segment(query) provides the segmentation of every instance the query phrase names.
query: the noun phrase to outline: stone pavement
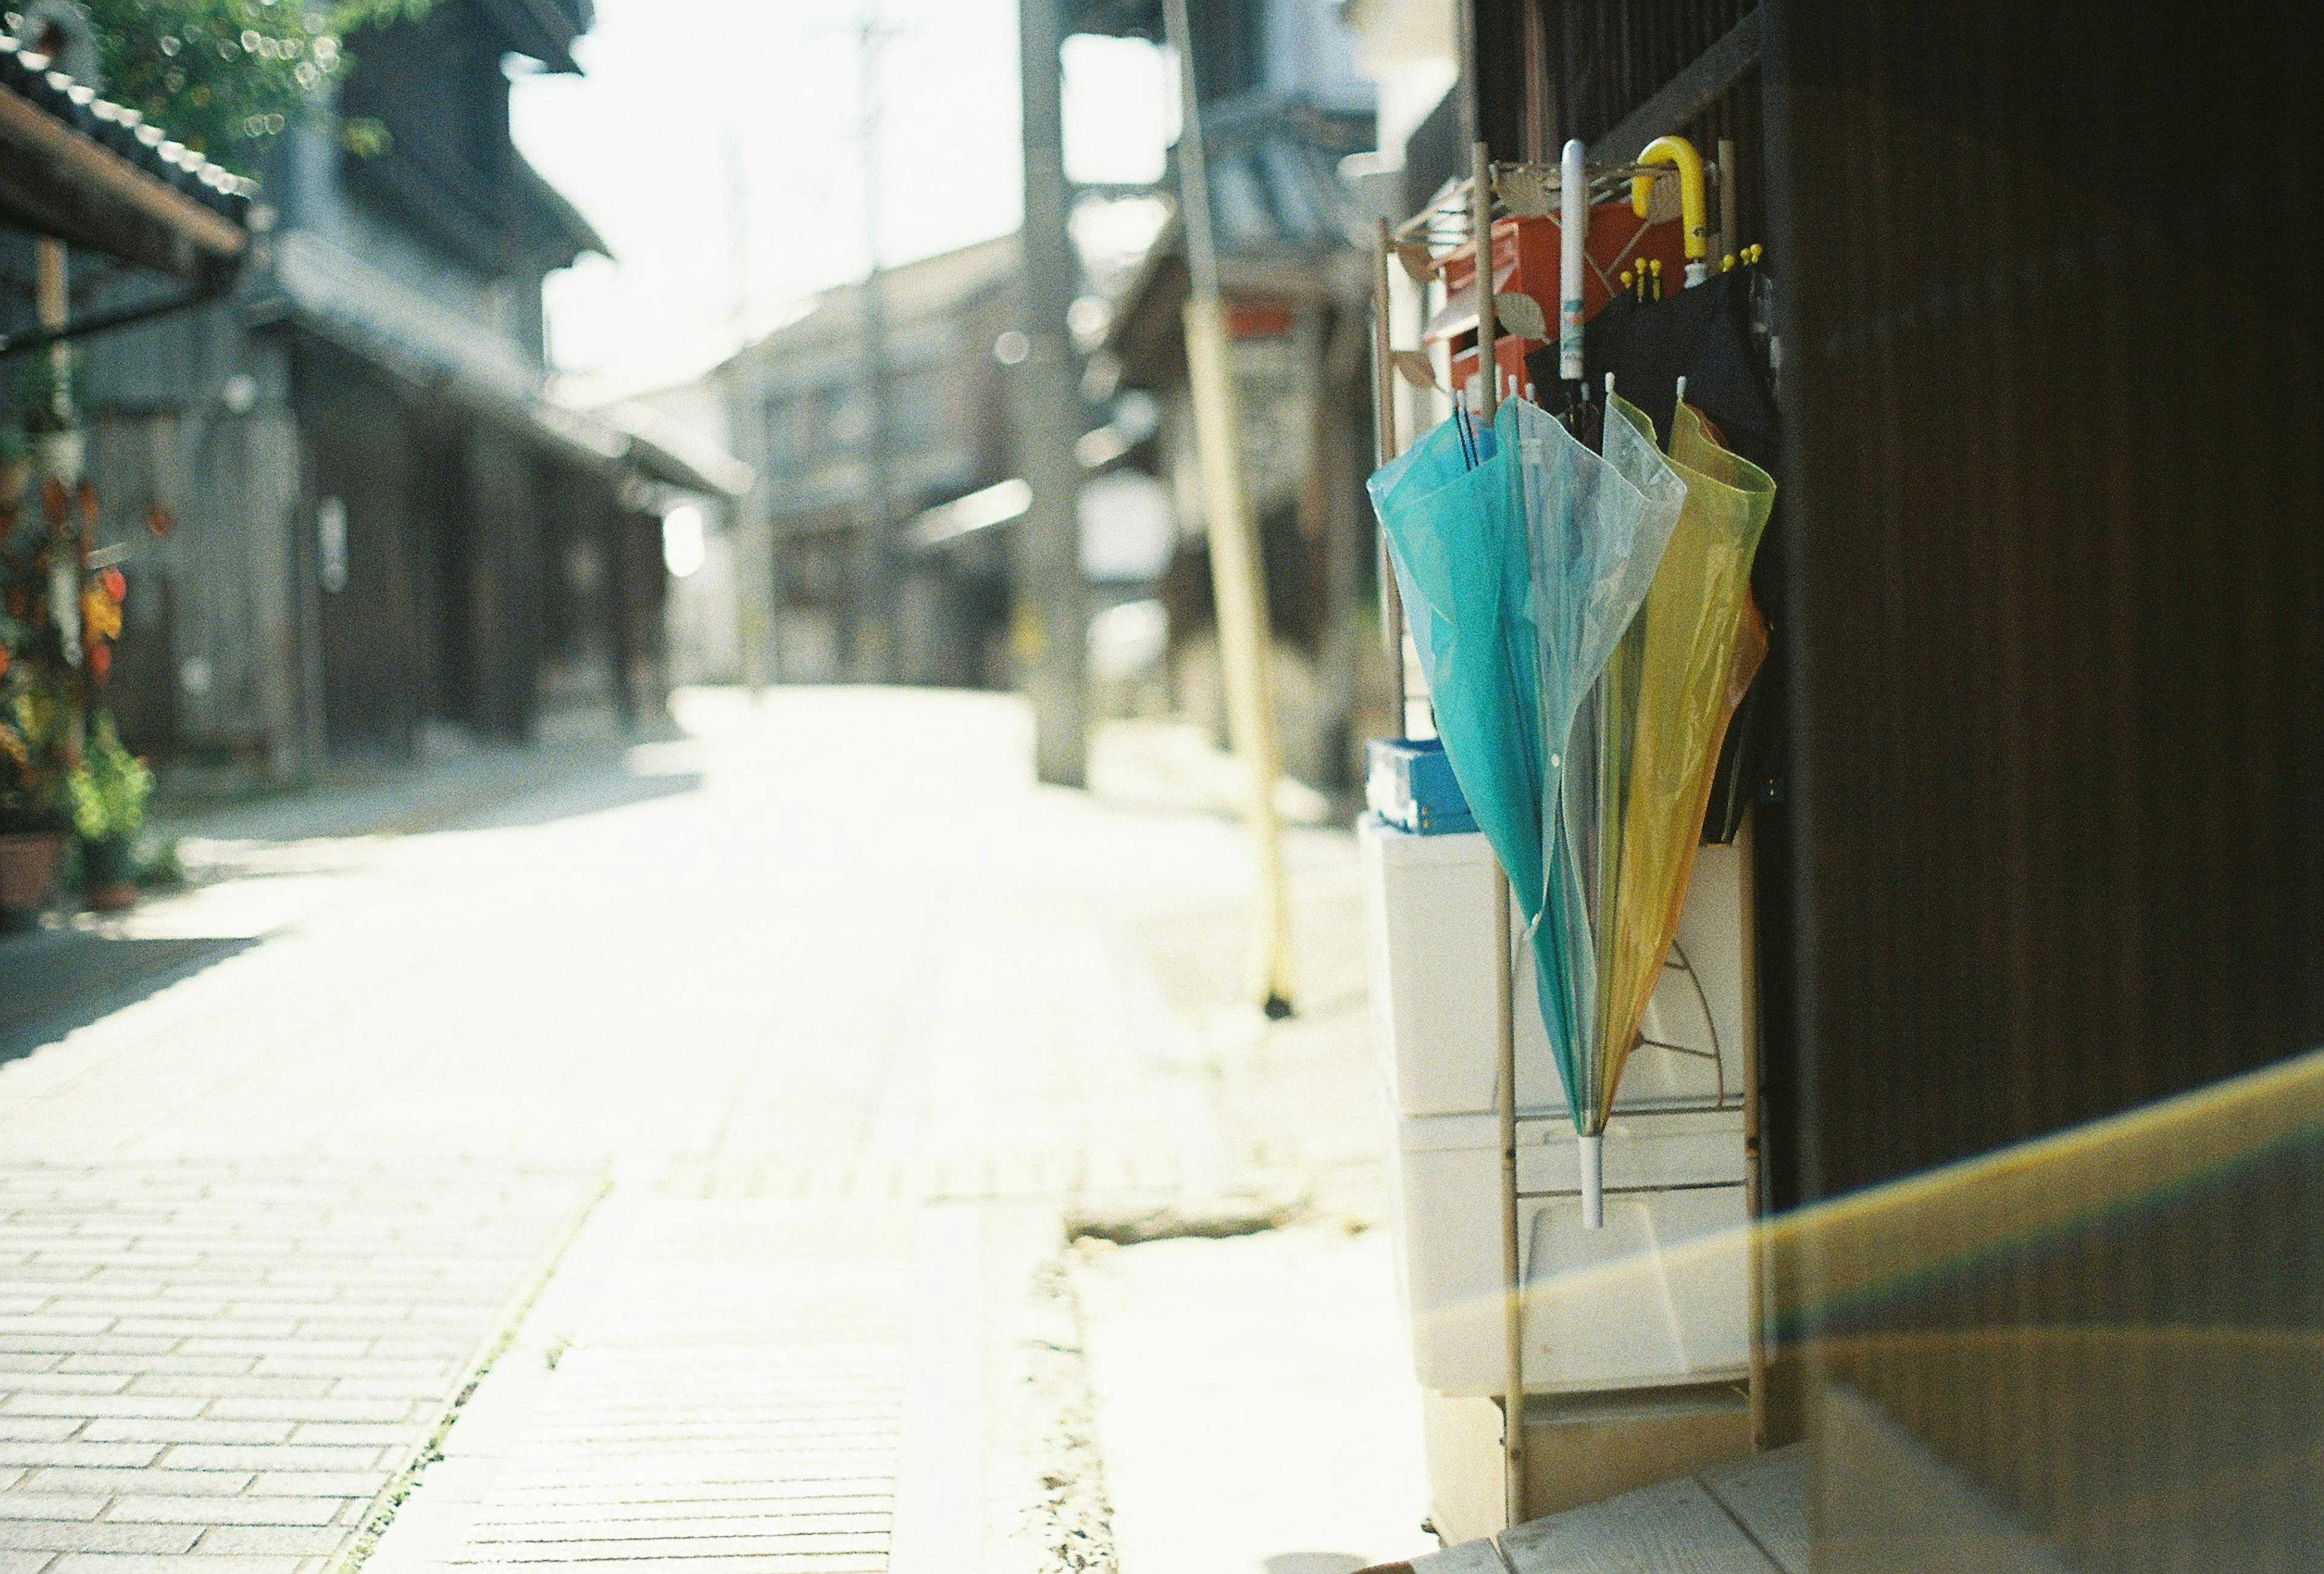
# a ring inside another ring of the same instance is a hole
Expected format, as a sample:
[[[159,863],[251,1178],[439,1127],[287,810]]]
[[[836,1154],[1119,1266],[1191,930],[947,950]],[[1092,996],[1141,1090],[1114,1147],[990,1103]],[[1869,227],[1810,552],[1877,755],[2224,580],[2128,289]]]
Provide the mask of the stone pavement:
[[[1023,712],[997,697],[831,690],[694,698],[686,737],[608,755],[468,764],[434,806],[387,801],[389,835],[297,801],[217,816],[187,850],[212,884],[79,937],[88,945],[232,938],[210,962],[0,1067],[0,1574],[66,1574],[190,1556],[190,1569],[285,1574],[371,1557],[387,1574],[504,1561],[835,1569],[1102,1567],[1105,1513],[1071,1298],[1052,1271],[1059,1217],[1254,1186],[1309,1191],[1334,1240],[1379,1209],[1378,1112],[1366,1099],[1347,838],[1311,832],[1292,848],[1313,1007],[1287,1030],[1264,1031],[1240,995],[1249,859],[1231,820],[1031,786]],[[1148,1513],[1200,1512],[1199,1478],[1147,1470]],[[1378,1262],[1349,1282],[1378,1325],[1389,1287]],[[1258,1491],[1332,1493],[1294,1458]],[[1395,1415],[1373,1412],[1388,1455],[1410,1449]],[[567,1238],[575,1241],[528,1314],[519,1315]]]
[[[347,1542],[392,1478],[427,1440],[497,1332],[600,1188],[593,1177],[491,1171],[195,1162],[92,1166],[11,1165],[0,1170],[0,1569],[142,1569],[142,1559],[198,1553],[213,1570],[313,1568]]]

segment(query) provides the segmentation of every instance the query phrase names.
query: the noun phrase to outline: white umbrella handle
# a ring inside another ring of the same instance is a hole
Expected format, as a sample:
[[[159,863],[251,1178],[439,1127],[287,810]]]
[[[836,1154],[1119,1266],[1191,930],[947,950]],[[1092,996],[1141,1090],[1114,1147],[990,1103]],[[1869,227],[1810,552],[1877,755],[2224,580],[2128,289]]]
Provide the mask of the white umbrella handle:
[[[1602,1136],[1599,1134],[1582,1134],[1578,1137],[1583,1227],[1594,1230],[1603,1227]]]
[[[1561,378],[1572,384],[1584,379],[1583,301],[1586,241],[1590,218],[1590,205],[1583,143],[1569,139],[1563,150],[1561,162],[1561,257],[1559,333]]]

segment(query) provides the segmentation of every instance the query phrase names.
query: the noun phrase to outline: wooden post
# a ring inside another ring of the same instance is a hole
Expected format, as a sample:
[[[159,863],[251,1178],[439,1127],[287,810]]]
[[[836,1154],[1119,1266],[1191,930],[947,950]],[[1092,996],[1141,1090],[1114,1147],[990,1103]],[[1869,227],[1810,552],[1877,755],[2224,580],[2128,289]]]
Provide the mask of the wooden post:
[[[1495,870],[1497,968],[1495,977],[1499,1071],[1496,1081],[1501,1155],[1501,1221],[1505,1342],[1504,1413],[1505,1508],[1511,1527],[1525,1522],[1526,1505],[1524,1449],[1523,1276],[1518,1203],[1516,1106],[1517,1087],[1512,963],[1510,953],[1511,904],[1508,875],[1497,866]],[[1480,403],[1477,413],[1480,433],[1492,426],[1499,402],[1492,228],[1491,162],[1488,145],[1480,140],[1471,146],[1471,208],[1477,299]]]
[[[49,413],[60,421],[69,416],[68,385],[70,349],[61,338],[69,324],[68,254],[64,242],[51,236],[39,236],[34,241],[36,312],[42,330],[53,338],[46,351],[51,371],[51,398],[57,407]]]
[[[1243,429],[1229,359],[1230,338],[1210,222],[1190,30],[1185,0],[1165,0],[1168,33],[1182,64],[1181,204],[1192,289],[1184,316],[1188,366],[1205,494],[1213,590],[1233,745],[1245,768],[1248,819],[1256,844],[1259,868],[1259,991],[1268,1016],[1279,1018],[1291,1013],[1290,949],[1281,826],[1273,798],[1280,768],[1262,557],[1242,478],[1240,442]]]
[[[1386,219],[1375,220],[1372,291],[1373,294],[1372,345],[1375,415],[1375,463],[1383,466],[1400,453],[1396,410],[1396,384],[1391,329],[1390,236]],[[1388,657],[1395,735],[1406,734],[1406,676],[1405,660],[1405,613],[1384,530],[1378,537],[1377,565],[1383,638]]]

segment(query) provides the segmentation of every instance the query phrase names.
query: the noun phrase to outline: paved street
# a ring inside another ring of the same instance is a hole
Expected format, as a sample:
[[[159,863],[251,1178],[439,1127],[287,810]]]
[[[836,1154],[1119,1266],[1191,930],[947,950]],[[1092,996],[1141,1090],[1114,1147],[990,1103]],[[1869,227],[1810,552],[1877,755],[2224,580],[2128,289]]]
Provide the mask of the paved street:
[[[28,1004],[1,1015],[0,1574],[75,1574],[171,1558],[217,1573],[626,1561],[753,1569],[1169,1568],[1184,1546],[1227,1569],[1332,1570],[1423,1549],[1416,1434],[1380,1219],[1380,1117],[1367,1064],[1351,847],[1338,830],[1303,831],[1293,843],[1305,1011],[1271,1030],[1244,1003],[1249,866],[1240,832],[1214,810],[1216,759],[1160,732],[1104,753],[1093,793],[1034,788],[1022,710],[996,697],[829,690],[687,697],[685,736],[626,750],[475,757],[359,791],[209,815],[186,847],[200,884],[115,925],[5,942]],[[1245,1239],[1064,1250],[1060,1220],[1139,1217],[1170,1206],[1281,1223]],[[1156,1391],[1218,1394],[1218,1420],[1281,1455],[1206,1541],[1185,1528],[1237,1486],[1202,1449],[1203,1414]],[[1239,1292],[1274,1316],[1173,1318],[1170,1303],[1231,1308]],[[116,979],[96,1006],[58,984],[60,968]]]

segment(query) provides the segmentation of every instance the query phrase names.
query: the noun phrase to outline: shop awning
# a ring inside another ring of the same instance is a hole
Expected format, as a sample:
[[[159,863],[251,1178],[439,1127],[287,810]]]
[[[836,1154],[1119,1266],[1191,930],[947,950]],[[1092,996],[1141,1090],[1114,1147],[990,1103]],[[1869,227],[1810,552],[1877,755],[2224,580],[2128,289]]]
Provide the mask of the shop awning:
[[[592,412],[630,440],[627,458],[650,478],[680,490],[738,497],[747,493],[754,483],[753,469],[707,438],[646,404],[624,403],[595,408]]]
[[[248,248],[247,226],[254,187],[169,137],[134,110],[101,98],[11,38],[0,36],[0,222],[166,273],[208,290],[229,280]]]

